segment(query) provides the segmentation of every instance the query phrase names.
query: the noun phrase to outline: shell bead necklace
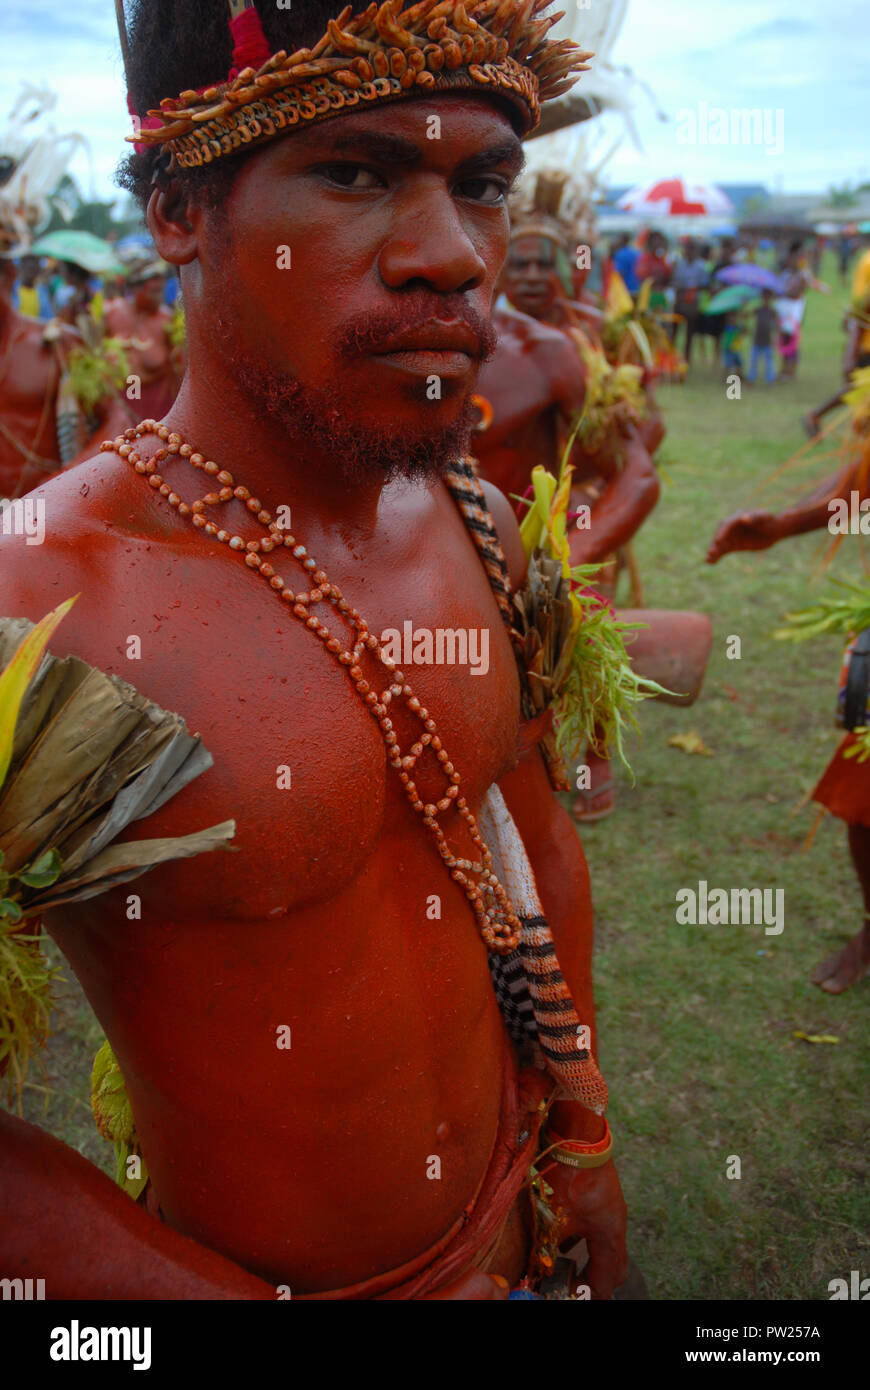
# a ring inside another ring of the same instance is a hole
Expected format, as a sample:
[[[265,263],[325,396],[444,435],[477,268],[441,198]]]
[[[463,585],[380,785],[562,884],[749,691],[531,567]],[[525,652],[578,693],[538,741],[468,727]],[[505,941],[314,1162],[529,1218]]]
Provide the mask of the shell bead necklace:
[[[381,731],[390,764],[395,769],[410,805],[434,837],[439,853],[452,878],[461,886],[477,918],[479,931],[488,949],[502,956],[513,952],[520,942],[521,924],[508,894],[493,871],[491,854],[483,839],[475,817],[460,789],[461,779],[438,735],[436,722],[415,695],[409,682],[386,653],[366,622],[297,539],[274,521],[271,514],[246,487],[236,484],[233,475],[190,445],[176,432],[150,419],[99,445],[102,452],[117,452],[182,517],[189,518],[195,528],[239,553],[245,565],[264,580],[297,619],[313,632],[346,671]],[[158,464],[173,454],[181,457],[213,480],[214,488],[192,503],[185,503],[158,471]],[[262,540],[246,540],[207,518],[206,509],[235,499],[241,501],[268,533]],[[444,794],[438,801],[423,803],[412,775],[427,746],[434,753],[446,782]],[[454,857],[438,817],[452,808],[461,816],[480,858],[474,860]],[[402,753],[390,714],[392,702],[401,700],[423,729],[406,754]],[[289,552],[315,586],[305,591],[291,588],[266,557],[279,550]],[[353,644],[346,648],[312,610],[321,602],[329,602],[353,632]],[[366,651],[384,667],[390,680],[380,692],[365,677],[360,661]],[[162,442],[151,458],[143,459],[135,445],[145,435],[155,435]]]

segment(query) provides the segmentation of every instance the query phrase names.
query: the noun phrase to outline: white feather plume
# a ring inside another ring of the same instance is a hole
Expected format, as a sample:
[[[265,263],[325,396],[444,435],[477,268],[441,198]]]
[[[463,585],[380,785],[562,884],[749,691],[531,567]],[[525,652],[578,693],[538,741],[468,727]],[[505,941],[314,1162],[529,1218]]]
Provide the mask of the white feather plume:
[[[49,221],[52,210],[51,196],[77,149],[91,150],[83,135],[72,133],[60,136],[52,124],[44,125],[44,118],[57,104],[57,96],[49,88],[24,84],[10,111],[5,130],[0,137],[0,157],[14,166],[10,175],[0,187],[0,229],[5,235],[4,240],[18,242],[6,254],[21,254],[30,242]]]

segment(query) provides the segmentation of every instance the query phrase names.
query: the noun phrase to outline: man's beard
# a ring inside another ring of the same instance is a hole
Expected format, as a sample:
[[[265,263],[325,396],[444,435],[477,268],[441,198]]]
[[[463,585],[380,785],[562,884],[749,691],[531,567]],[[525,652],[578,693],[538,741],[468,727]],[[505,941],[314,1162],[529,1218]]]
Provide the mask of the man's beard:
[[[236,381],[254,409],[262,409],[287,432],[288,441],[315,448],[333,461],[347,486],[380,477],[385,482],[398,478],[423,479],[440,475],[467,453],[478,414],[470,395],[458,406],[455,420],[437,428],[421,424],[426,410],[424,379],[419,381],[421,425],[418,429],[379,427],[353,413],[350,393],[334,385],[315,387],[306,385],[290,372],[282,371],[248,344],[239,343],[235,315],[218,315],[212,331],[224,347]],[[391,332],[445,312],[445,301],[455,299],[458,303],[447,307],[473,328],[481,342],[481,360],[493,353],[496,336],[491,324],[460,303],[462,296],[426,295],[409,294],[388,313],[365,317],[345,325],[335,346],[338,363],[361,353]]]

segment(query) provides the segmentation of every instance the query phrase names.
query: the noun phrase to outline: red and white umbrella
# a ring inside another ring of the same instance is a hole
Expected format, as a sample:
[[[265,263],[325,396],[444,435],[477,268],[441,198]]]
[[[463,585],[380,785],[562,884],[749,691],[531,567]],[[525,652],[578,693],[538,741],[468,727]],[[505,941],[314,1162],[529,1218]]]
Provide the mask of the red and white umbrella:
[[[731,201],[721,189],[711,184],[690,183],[681,178],[673,178],[658,181],[632,189],[618,200],[617,207],[635,214],[651,218],[670,216],[715,215],[725,215],[733,213],[734,207]]]

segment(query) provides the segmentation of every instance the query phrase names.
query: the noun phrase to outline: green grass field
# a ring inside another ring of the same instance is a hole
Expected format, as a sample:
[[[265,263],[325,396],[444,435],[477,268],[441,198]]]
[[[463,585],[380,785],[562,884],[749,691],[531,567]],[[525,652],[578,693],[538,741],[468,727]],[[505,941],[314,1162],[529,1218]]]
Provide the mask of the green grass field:
[[[631,1245],[657,1299],[828,1298],[828,1280],[870,1266],[867,1185],[867,1042],[870,984],[832,999],[807,982],[815,964],[859,929],[863,904],[847,853],[844,824],[827,816],[808,851],[802,850],[816,807],[794,812],[823,769],[838,739],[833,717],[842,643],[834,637],[797,647],[769,640],[784,614],[806,604],[826,581],[814,574],[824,544],[817,533],[764,552],[732,555],[710,568],[703,557],[718,521],[744,505],[777,507],[832,469],[797,469],[755,499],[749,493],[802,443],[801,415],[836,389],[843,342],[840,325],[845,296],[829,263],[830,296],[811,293],[797,383],[744,388],[741,400],[728,400],[717,369],[697,365],[685,384],[660,389],[669,432],[663,448],[665,481],[660,504],[635,542],[649,606],[705,610],[714,622],[714,647],[702,696],[690,710],[649,704],[642,711],[643,738],[630,754],[637,785],[620,775],[618,811],[582,834],[590,865],[597,922],[596,981],[603,1070],[612,1090],[610,1115],[631,1219]],[[704,879],[713,886],[783,888],[786,924],[781,935],[766,935],[761,927],[676,925],[676,891]],[[715,756],[691,756],[667,745],[672,733],[696,730]],[[858,576],[861,562],[857,539],[847,538],[831,572]],[[838,1045],[812,1045],[793,1038],[796,1031],[837,1036]],[[741,637],[742,659],[726,659],[726,638]],[[741,1179],[725,1177],[730,1155],[741,1157]]]
[[[821,541],[808,536],[762,554],[733,556],[711,569],[702,559],[718,520],[748,502],[750,491],[801,443],[800,415],[836,387],[842,343],[839,325],[845,297],[829,264],[833,295],[811,294],[798,383],[744,391],[741,401],[727,401],[718,369],[698,364],[685,385],[660,389],[670,434],[662,450],[664,484],[661,502],[636,543],[649,606],[706,610],[715,622],[714,649],[702,698],[688,711],[648,703],[642,711],[643,740],[631,752],[637,785],[619,775],[619,807],[612,819],[584,830],[597,914],[596,978],[603,1066],[612,1094],[610,1114],[631,1218],[631,1248],[658,1299],[828,1298],[828,1280],[870,1270],[866,1191],[867,1041],[870,983],[834,1000],[807,983],[815,962],[857,930],[862,910],[840,823],[827,819],[807,853],[801,850],[814,813],[796,809],[836,746],[833,713],[841,644],[834,638],[800,648],[771,643],[770,633],[784,614],[806,603]],[[111,1171],[112,1149],[98,1138],[90,1117],[87,1082],[100,1031],[74,983],[62,990],[45,1079],[35,1074],[25,1096],[25,1113]],[[786,929],[771,937],[758,928],[677,926],[674,894],[703,878],[712,886],[783,888]],[[698,731],[714,756],[690,756],[666,744],[673,732]],[[789,475],[768,497],[780,500],[804,487],[811,471]],[[834,572],[857,573],[857,541],[846,541]],[[838,1045],[811,1045],[794,1039],[795,1030],[836,1035]],[[726,637],[741,636],[742,658],[726,660]],[[732,1155],[741,1159],[740,1180],[725,1177]]]

